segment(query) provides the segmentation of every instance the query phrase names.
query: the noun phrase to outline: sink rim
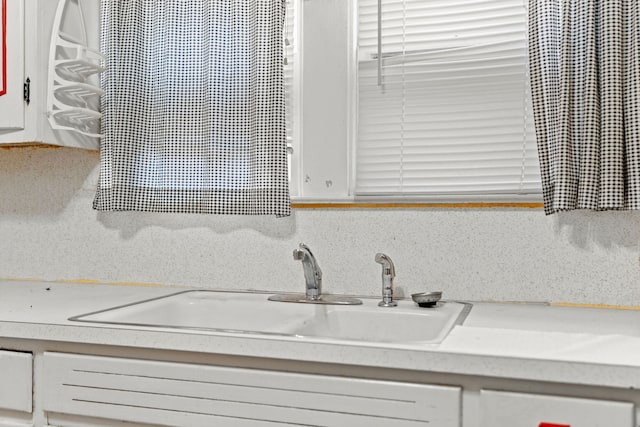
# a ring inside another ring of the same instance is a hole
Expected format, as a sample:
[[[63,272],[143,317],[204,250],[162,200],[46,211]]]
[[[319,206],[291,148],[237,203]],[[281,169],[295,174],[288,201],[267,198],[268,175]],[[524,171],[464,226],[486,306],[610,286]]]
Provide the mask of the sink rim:
[[[102,320],[88,319],[89,317],[151,302],[190,293],[203,293],[239,295],[271,295],[273,292],[256,291],[197,289],[192,289],[172,293],[165,295],[132,302],[69,317],[68,321],[99,325],[105,325],[142,328],[153,330],[161,329],[165,330],[185,332],[200,332],[247,337],[277,338],[284,339],[322,343],[332,343],[346,345],[351,345],[385,347],[432,347],[440,344],[455,326],[462,325],[473,307],[473,303],[462,301],[441,301],[441,303],[452,303],[464,305],[440,340],[404,341],[392,341],[362,340],[347,338],[340,338],[317,335],[308,335],[297,333],[300,327],[294,327],[291,332],[273,331],[267,331],[213,327],[189,326],[169,324],[128,321]],[[342,310],[359,309],[372,309],[367,305],[358,305],[356,306],[322,306],[326,308],[333,307],[342,307]],[[378,297],[358,296],[359,298],[376,304],[376,311]],[[411,303],[410,299],[401,298],[397,300]],[[277,305],[265,298],[263,303]],[[413,308],[413,305],[401,307],[405,310]],[[432,310],[432,308],[421,308],[419,310]],[[395,308],[389,309],[382,308],[379,310],[395,310]]]

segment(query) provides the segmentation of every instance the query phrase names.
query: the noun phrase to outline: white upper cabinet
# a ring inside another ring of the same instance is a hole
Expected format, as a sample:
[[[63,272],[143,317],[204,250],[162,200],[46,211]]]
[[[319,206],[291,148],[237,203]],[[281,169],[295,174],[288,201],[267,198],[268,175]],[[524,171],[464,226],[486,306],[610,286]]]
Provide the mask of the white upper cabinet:
[[[98,149],[100,140],[100,103],[99,74],[102,70],[102,57],[99,53],[99,0],[0,0],[6,24],[6,58],[2,54],[2,65],[6,67],[6,77],[1,83],[6,86],[6,94],[0,96],[0,144],[40,143],[91,149]]]
[[[24,128],[24,115],[25,111],[23,95],[24,73],[24,1],[8,0],[0,0],[0,130],[19,130]]]

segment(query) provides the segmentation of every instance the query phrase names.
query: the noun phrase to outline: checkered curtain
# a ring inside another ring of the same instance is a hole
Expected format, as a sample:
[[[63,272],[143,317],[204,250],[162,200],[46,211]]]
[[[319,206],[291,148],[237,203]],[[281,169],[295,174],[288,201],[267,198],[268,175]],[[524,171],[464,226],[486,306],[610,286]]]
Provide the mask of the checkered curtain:
[[[640,13],[637,0],[529,0],[530,26],[530,63],[534,111],[546,214],[576,209],[609,210],[640,209],[640,204]]]
[[[94,209],[110,211],[126,210],[183,213],[236,214],[286,216],[290,214],[284,107],[282,34],[285,6],[282,0],[199,0],[177,1],[139,0],[102,0],[102,49],[106,56],[106,70],[101,79],[105,93],[102,106],[104,135],[101,147],[100,174]]]

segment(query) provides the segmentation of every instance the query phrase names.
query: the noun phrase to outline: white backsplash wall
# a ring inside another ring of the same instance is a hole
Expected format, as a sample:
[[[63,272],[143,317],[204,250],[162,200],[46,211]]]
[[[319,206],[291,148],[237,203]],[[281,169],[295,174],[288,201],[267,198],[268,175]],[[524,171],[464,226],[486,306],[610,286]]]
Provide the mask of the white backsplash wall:
[[[406,294],[429,290],[443,290],[446,299],[565,302],[640,306],[640,266],[638,255],[640,216],[634,213],[574,212],[547,218],[540,209],[297,210],[287,219],[188,215],[168,215],[131,212],[99,213],[91,208],[97,173],[98,153],[64,148],[0,148],[0,279],[25,279],[147,283],[205,288],[242,289],[303,292],[304,282],[301,264],[292,259],[292,252],[300,241],[309,244],[323,270],[324,292],[363,295],[380,295],[380,266],[374,262],[375,252],[385,252],[395,261],[397,290]]]

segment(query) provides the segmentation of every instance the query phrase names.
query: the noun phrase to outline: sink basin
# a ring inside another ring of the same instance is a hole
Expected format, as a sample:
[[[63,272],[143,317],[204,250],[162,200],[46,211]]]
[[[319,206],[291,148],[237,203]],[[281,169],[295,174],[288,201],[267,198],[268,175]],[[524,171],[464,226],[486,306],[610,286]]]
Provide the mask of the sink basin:
[[[141,301],[96,312],[73,317],[68,320],[76,321],[139,326],[150,326],[167,328],[198,329],[234,332],[255,332],[269,334],[293,334],[297,324],[301,324],[314,314],[301,305],[287,305],[286,309],[276,309],[273,303],[268,303],[265,296],[260,294],[208,291],[202,290],[181,292],[162,297]]]
[[[364,298],[362,306],[334,306],[271,302],[265,294],[198,290],[178,293],[72,317],[71,321],[107,324],[209,331],[219,333],[254,334],[314,340],[366,343],[420,345],[440,343],[455,324],[461,324],[471,308],[470,304],[452,302],[440,303],[432,308],[420,308],[411,301],[399,301],[398,307],[382,308],[377,306],[378,300]]]
[[[379,308],[375,305],[363,309],[349,310],[331,308],[321,313],[317,313],[315,317],[296,330],[296,335],[312,337],[322,337],[330,339],[387,343],[426,343],[436,344],[441,342],[455,324],[459,324],[465,309],[465,305],[460,303],[443,303],[432,309],[414,308],[412,303],[407,302],[392,309]]]

